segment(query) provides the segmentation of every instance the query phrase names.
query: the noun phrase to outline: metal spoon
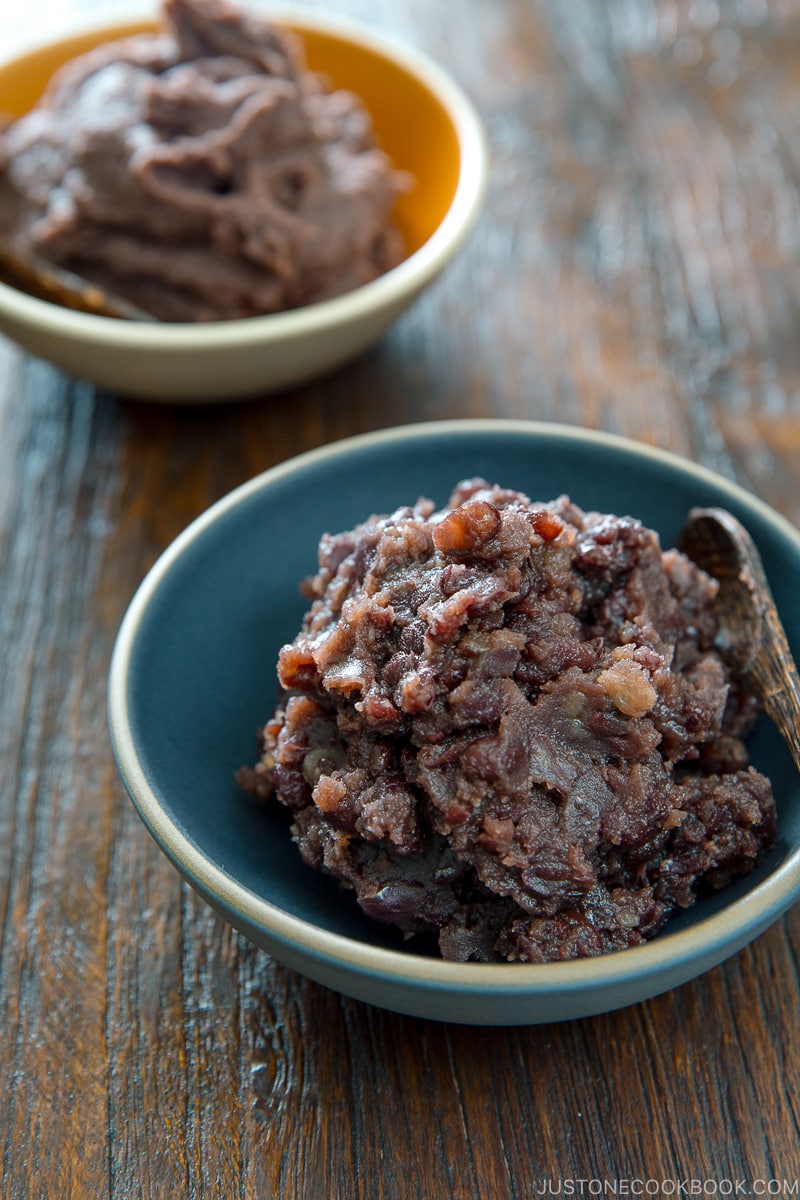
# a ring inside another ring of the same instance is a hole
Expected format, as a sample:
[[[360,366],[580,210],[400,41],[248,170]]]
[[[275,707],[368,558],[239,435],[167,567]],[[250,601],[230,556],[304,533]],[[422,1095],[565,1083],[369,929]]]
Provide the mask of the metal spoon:
[[[680,549],[699,566],[720,583],[716,604],[721,626],[715,645],[723,657],[761,700],[766,711],[788,744],[796,765],[800,771],[800,678],[757,550],[747,530],[730,512],[720,508],[696,508],[691,511],[678,543]]]
[[[39,299],[43,299],[71,309],[91,314],[136,321],[157,321],[155,317],[126,300],[73,273],[57,266],[31,252],[23,252],[0,239],[0,281]]]

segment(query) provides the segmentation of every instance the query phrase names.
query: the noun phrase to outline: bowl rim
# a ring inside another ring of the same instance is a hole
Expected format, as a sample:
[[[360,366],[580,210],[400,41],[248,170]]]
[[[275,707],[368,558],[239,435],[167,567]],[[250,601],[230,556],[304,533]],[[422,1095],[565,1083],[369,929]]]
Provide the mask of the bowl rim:
[[[0,310],[7,316],[76,342],[117,348],[165,351],[233,349],[256,342],[266,344],[296,340],[358,321],[423,287],[438,273],[464,239],[477,218],[487,188],[489,155],[486,133],[474,104],[454,78],[428,55],[400,39],[353,19],[288,5],[275,5],[258,10],[267,19],[290,24],[299,31],[326,33],[352,41],[378,57],[389,59],[419,81],[439,102],[455,130],[461,158],[457,187],[446,213],[431,235],[416,251],[381,276],[342,295],[283,312],[216,322],[131,322],[79,312],[28,295],[0,282]],[[152,21],[155,14],[135,10],[112,20],[76,22],[56,38],[44,37],[14,47],[12,54],[0,56],[0,69],[48,45],[93,32],[113,38],[116,31],[130,31],[130,25]]]
[[[800,531],[766,503],[715,472],[671,452],[613,434],[554,423],[500,418],[468,418],[399,426],[348,438],[307,452],[280,463],[237,487],[196,518],[162,553],[138,587],[121,625],[111,659],[108,699],[112,746],[122,778],[145,825],[178,869],[229,912],[240,916],[275,942],[300,950],[315,959],[394,982],[434,988],[511,995],[572,991],[576,986],[611,987],[683,965],[730,946],[730,954],[781,915],[800,894],[800,847],[743,896],[692,926],[638,946],[593,958],[539,964],[454,962],[376,946],[321,928],[256,895],[207,858],[166,812],[147,779],[130,732],[127,680],[139,626],[163,579],[187,548],[223,515],[286,476],[301,475],[307,467],[366,448],[407,440],[448,438],[452,433],[520,435],[543,441],[567,440],[579,444],[591,443],[657,462],[726,492],[739,505],[750,509],[792,542],[800,559]]]

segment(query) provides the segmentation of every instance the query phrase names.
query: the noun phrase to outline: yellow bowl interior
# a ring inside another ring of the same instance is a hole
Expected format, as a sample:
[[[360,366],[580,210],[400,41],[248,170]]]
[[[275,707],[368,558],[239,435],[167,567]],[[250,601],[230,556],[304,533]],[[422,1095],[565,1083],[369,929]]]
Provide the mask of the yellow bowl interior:
[[[418,249],[438,227],[453,201],[459,178],[461,159],[457,133],[444,106],[411,72],[375,51],[357,44],[336,33],[307,30],[300,25],[290,26],[302,37],[309,67],[324,74],[333,86],[346,88],[361,97],[371,114],[377,139],[397,167],[411,174],[415,185],[396,202],[395,221],[404,235],[409,254]],[[142,22],[86,32],[40,47],[0,66],[0,112],[17,118],[37,103],[53,73],[65,63],[104,41],[158,28],[155,23]]]

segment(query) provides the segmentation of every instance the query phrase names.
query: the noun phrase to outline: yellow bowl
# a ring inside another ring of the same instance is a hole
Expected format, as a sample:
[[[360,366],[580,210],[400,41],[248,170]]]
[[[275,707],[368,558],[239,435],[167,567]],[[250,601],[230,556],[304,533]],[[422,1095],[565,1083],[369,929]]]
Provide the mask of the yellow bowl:
[[[199,324],[130,323],[71,311],[0,284],[0,329],[25,347],[70,372],[116,391],[150,400],[214,401],[273,391],[322,374],[360,353],[386,329],[452,257],[476,218],[486,186],[487,159],[482,126],[468,98],[444,71],[420,53],[358,24],[305,11],[281,10],[273,18],[302,36],[309,66],[361,97],[372,116],[376,136],[397,167],[413,176],[413,188],[396,202],[395,219],[407,242],[406,260],[380,278],[341,296],[288,312],[239,320]],[[101,43],[159,27],[152,20],[90,29],[28,51],[0,65],[0,112],[20,117],[36,103],[53,73],[66,62]]]

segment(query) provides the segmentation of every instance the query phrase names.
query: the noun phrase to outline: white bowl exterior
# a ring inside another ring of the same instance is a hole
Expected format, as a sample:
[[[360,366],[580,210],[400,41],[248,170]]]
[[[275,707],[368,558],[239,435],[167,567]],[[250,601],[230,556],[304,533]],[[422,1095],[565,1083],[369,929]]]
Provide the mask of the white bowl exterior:
[[[0,294],[0,330],[23,347],[74,376],[88,378],[101,387],[136,398],[187,403],[223,401],[258,394],[264,395],[303,382],[342,365],[359,354],[381,335],[422,290],[423,283],[363,312],[331,321],[313,320],[292,335],[276,338],[242,338],[228,348],[199,340],[191,348],[166,344],[140,348],[110,337],[102,341],[78,340],[61,329],[49,329],[22,319],[5,307]]]

